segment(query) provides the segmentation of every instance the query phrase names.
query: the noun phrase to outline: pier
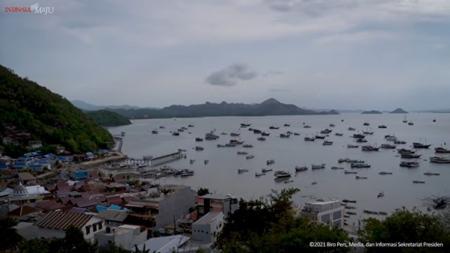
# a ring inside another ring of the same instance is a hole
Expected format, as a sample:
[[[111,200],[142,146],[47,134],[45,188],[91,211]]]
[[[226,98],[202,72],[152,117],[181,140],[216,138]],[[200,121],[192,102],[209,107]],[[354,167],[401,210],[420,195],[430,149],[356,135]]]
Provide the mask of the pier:
[[[184,153],[182,151],[179,151],[165,155],[157,157],[149,156],[145,156],[141,159],[129,158],[122,162],[122,164],[127,165],[143,165],[151,167],[178,160],[185,157]]]

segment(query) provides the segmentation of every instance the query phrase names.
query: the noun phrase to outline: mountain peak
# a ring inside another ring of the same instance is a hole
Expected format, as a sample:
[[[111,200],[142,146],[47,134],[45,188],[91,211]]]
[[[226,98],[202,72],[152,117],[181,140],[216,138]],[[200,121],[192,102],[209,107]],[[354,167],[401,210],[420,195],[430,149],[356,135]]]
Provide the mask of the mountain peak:
[[[400,108],[398,108],[393,111],[389,113],[395,113],[404,114],[409,113]]]
[[[277,100],[273,98],[270,98],[266,100],[261,103],[261,105],[266,104],[279,104],[281,103]]]

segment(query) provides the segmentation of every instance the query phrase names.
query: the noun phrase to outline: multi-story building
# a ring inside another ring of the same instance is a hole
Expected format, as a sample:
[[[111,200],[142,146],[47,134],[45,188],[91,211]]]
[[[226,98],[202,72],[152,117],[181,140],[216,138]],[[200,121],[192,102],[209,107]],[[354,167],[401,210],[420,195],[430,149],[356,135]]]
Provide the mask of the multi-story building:
[[[213,243],[215,240],[218,234],[222,230],[224,223],[224,214],[221,212],[210,212],[205,215],[194,223],[193,222],[192,229],[192,239],[204,243]]]
[[[238,201],[237,197],[235,197],[230,195],[208,194],[203,196],[198,196],[196,200],[197,204],[198,217],[202,217],[211,211],[212,212],[222,212],[225,218],[229,213],[234,213],[239,207]]]
[[[135,245],[139,245],[147,241],[147,231],[140,226],[128,225],[123,225],[116,227],[111,227],[107,226],[105,230],[99,232],[94,235],[95,239],[98,241],[98,245],[101,246],[112,242],[121,247],[125,249],[132,249]]]
[[[320,222],[329,225],[334,225],[340,227],[338,228],[343,228],[344,222],[344,208],[341,204],[341,200],[336,200],[322,201],[318,200],[313,202],[307,202],[301,211],[301,215],[302,215],[310,219],[310,220]]]

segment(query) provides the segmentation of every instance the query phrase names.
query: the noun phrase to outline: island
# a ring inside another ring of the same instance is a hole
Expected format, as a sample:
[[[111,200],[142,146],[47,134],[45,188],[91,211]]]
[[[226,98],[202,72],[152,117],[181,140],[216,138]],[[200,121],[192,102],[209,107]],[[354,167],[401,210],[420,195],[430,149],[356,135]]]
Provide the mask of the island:
[[[131,124],[130,120],[117,113],[105,110],[100,110],[98,111],[86,111],[85,114],[95,122],[99,125],[105,127],[120,126],[125,125],[129,125]]]
[[[395,109],[395,110],[390,112],[390,114],[407,114],[408,112],[400,108],[399,108]]]
[[[382,112],[376,110],[373,110],[369,111],[363,111],[362,114],[382,114]]]

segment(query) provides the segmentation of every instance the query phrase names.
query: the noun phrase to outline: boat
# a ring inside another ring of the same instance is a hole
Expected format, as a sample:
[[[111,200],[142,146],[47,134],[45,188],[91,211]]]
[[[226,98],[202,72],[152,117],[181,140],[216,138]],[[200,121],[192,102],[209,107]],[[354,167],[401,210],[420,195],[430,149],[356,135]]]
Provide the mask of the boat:
[[[404,118],[402,122],[405,123],[407,123],[408,122],[406,118],[406,116],[404,116]]]
[[[283,182],[286,184],[294,182],[293,180],[289,180],[287,181]]]
[[[369,126],[371,124],[368,122],[363,123],[364,126]]]
[[[351,159],[347,158],[339,158],[338,160],[338,164],[339,163],[347,162]]]
[[[190,164],[193,164],[195,161],[195,159],[191,159],[190,162]]]
[[[344,174],[357,174],[357,172],[353,171],[344,171]]]
[[[425,181],[420,181],[414,180],[413,183],[415,183],[420,184],[418,183],[422,184],[425,184]]]
[[[324,129],[326,130],[323,130],[319,133],[324,134],[328,134],[332,132],[332,130],[328,129]]]
[[[304,140],[307,141],[314,141],[315,139],[316,138],[309,137],[305,137]]]
[[[248,169],[240,168],[238,169],[238,173],[242,173],[250,171]]]
[[[276,163],[275,162],[272,158],[271,160],[267,160],[266,164],[269,165]]]
[[[438,176],[441,174],[439,173],[425,172],[424,175],[432,176],[433,175]]]
[[[269,136],[270,134],[271,133],[262,132],[261,135],[264,136]]]
[[[333,124],[328,125],[331,127],[335,127],[335,125]]]
[[[237,147],[235,146],[237,145],[228,143],[223,146],[227,147]]]
[[[391,175],[394,173],[390,172],[380,172],[379,175]]]
[[[247,152],[239,151],[238,150],[237,155],[247,155],[248,153]]]
[[[280,134],[280,138],[288,138],[291,136],[288,134],[282,134],[284,133]]]
[[[351,163],[351,168],[370,168],[371,166],[371,165],[364,163]]]
[[[356,139],[361,139],[365,138],[365,135],[361,134],[353,134],[353,136],[352,137]]]
[[[245,148],[251,148],[254,146],[250,144],[246,144],[242,146]]]
[[[204,140],[201,138],[195,138],[195,141],[198,142],[202,142]]]
[[[241,128],[245,128],[251,126],[251,124],[247,122],[248,123],[242,123],[240,124]]]
[[[381,144],[380,148],[385,149],[394,149],[397,147],[395,145],[389,144]]]
[[[373,132],[367,131],[363,131],[363,134],[368,135],[372,135],[375,133]]]
[[[200,151],[204,150],[204,148],[199,146],[196,146],[195,149],[196,151]]]
[[[227,133],[223,132],[222,131],[221,135],[229,135]]]
[[[165,126],[161,126],[158,128],[162,129],[165,129]]]
[[[343,133],[335,133],[335,136],[343,136]]]
[[[325,169],[325,166],[327,165],[323,164],[317,165],[312,164],[312,170],[321,169]]]
[[[296,172],[307,171],[308,169],[308,167],[304,166],[302,167],[296,166],[295,169]]]
[[[408,122],[408,126],[409,125],[411,126],[415,124],[412,122]]]
[[[353,164],[354,163],[364,163],[366,162],[362,160],[358,160],[350,159],[346,162]]]
[[[384,196],[384,192],[382,192],[378,194],[377,198],[383,197]]]
[[[384,125],[379,125],[378,128],[382,129],[386,129],[388,127]]]
[[[205,140],[215,140],[219,138],[220,137],[212,133],[206,133],[205,136]]]
[[[194,125],[190,124],[189,123],[188,127],[194,127]]]
[[[316,182],[312,182],[311,185],[316,185],[318,183]]]
[[[252,155],[248,155],[247,157],[246,155],[246,159],[252,159],[256,156]]]
[[[450,150],[448,149],[446,149],[442,147],[439,147],[435,148],[435,153],[450,153]]]
[[[406,141],[395,140],[394,143],[394,144],[398,144],[402,145],[406,144]]]
[[[265,173],[257,173],[256,171],[255,176],[257,177],[265,175]]]
[[[183,177],[193,176],[194,175],[194,171],[190,170],[184,170],[186,171],[182,172],[180,176]]]
[[[420,154],[406,153],[401,153],[401,158],[408,159],[416,159],[420,158],[421,155]]]
[[[219,144],[217,144],[217,147],[220,148],[225,147],[225,145]]]
[[[273,170],[272,168],[262,168],[262,172],[264,173],[269,172]]]
[[[256,139],[260,141],[264,141],[267,140],[263,137],[260,137]]]
[[[179,132],[173,132],[172,135],[175,136],[179,136]]]
[[[239,145],[244,143],[244,141],[232,140],[231,141],[230,139],[229,144]]]
[[[204,160],[204,163],[205,165],[209,163],[209,160]]]
[[[316,134],[315,139],[325,139],[326,136],[321,135],[317,135]]]
[[[433,119],[433,122],[436,122],[436,119]]]
[[[403,154],[413,154],[417,151],[413,150],[410,150],[402,148],[403,149],[398,149],[398,153]]]
[[[301,133],[294,132],[294,134],[293,132],[294,136],[299,136],[300,134]]]
[[[384,138],[388,141],[397,141],[397,137],[392,135],[386,135]]]
[[[158,131],[156,130],[154,130],[150,133],[154,134],[158,134]]]
[[[274,174],[274,175],[277,179],[280,178],[286,178],[291,177],[291,174],[285,171],[276,171]]]
[[[305,125],[304,128],[311,128],[311,126],[307,125]]]
[[[184,129],[181,128],[176,131],[180,132],[184,132]]]
[[[427,149],[432,145],[430,143],[429,145],[416,142],[414,142],[413,145],[414,148],[418,148]]]
[[[400,167],[404,167],[413,168],[419,167],[419,162],[401,162],[400,165]]]
[[[343,208],[353,210],[357,208],[353,206],[346,206]]]
[[[359,143],[365,143],[369,142],[365,139],[361,138],[362,139],[357,139],[356,142]]]
[[[355,200],[351,200],[343,199],[342,202],[347,203],[357,203],[357,201]]]
[[[350,127],[349,126],[348,131],[355,131],[356,129],[352,127]]]
[[[362,151],[379,151],[380,148],[378,147],[371,146],[369,145],[365,145],[367,146],[362,146]]]
[[[324,141],[323,143],[324,147],[326,145],[331,145],[334,143],[331,141]]]
[[[357,148],[360,146],[356,145],[349,144],[348,143],[347,148]]]
[[[345,168],[341,167],[334,166],[330,168],[333,170],[342,170]]]
[[[280,129],[278,128],[280,127],[271,126],[270,125],[269,129],[274,130]]]
[[[253,133],[256,134],[260,134],[263,132],[261,130],[257,129],[253,129]]]
[[[284,124],[284,127],[290,127],[290,124]]]
[[[433,163],[450,163],[450,158],[445,157],[441,157],[435,156],[434,157],[430,157],[430,162]]]
[[[240,136],[240,133],[236,133],[233,132],[229,134],[231,135],[229,136],[236,137]]]
[[[357,176],[356,175],[355,179],[369,179],[367,177]]]
[[[294,133],[290,131],[287,131],[286,134],[288,135],[292,135]]]

